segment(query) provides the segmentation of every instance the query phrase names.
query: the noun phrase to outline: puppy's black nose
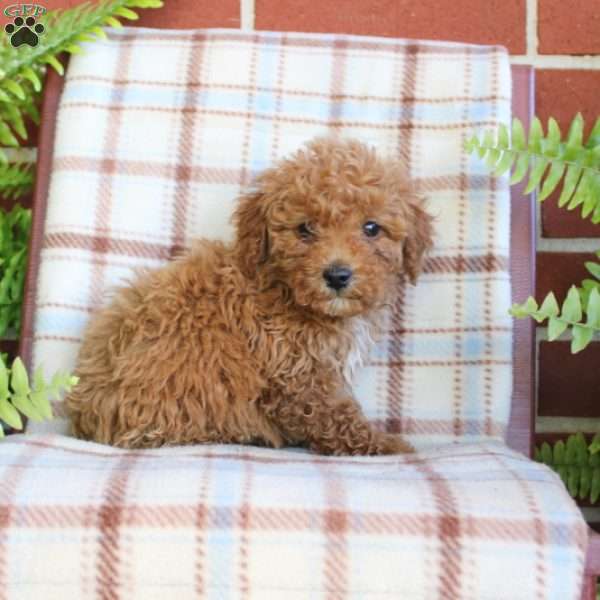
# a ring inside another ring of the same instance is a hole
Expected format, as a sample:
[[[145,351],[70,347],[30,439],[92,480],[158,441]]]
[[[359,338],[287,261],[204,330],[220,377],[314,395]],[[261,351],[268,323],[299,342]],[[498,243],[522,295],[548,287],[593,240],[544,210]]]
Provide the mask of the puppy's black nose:
[[[327,286],[337,291],[346,287],[352,278],[352,270],[346,266],[332,265],[323,271],[323,276],[327,284]]]

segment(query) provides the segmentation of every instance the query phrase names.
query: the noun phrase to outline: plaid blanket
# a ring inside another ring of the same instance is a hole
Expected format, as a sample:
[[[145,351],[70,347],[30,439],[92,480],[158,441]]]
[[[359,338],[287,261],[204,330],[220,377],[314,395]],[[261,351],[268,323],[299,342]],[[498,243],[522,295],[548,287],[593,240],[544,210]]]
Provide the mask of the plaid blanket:
[[[509,120],[511,92],[508,58],[503,48],[364,37],[222,30],[180,31],[126,29],[110,32],[108,41],[87,46],[85,54],[72,57],[59,110],[49,200],[37,290],[33,362],[49,371],[72,368],[87,318],[136,267],[158,267],[199,237],[232,239],[229,219],[236,196],[255,174],[316,135],[336,131],[374,145],[383,154],[402,158],[436,217],[436,245],[417,287],[401,287],[397,303],[387,318],[387,332],[356,379],[355,391],[369,418],[382,428],[404,431],[415,445],[503,437],[508,419],[512,386],[509,253],[509,196],[506,178],[493,179],[478,158],[467,156],[462,144],[473,132]],[[64,420],[47,425],[31,424],[31,431],[67,431]]]
[[[587,529],[557,476],[544,466],[532,462],[498,442],[453,444],[408,457],[328,458],[290,450],[281,451],[237,446],[203,446],[130,452],[59,436],[27,435],[6,438],[0,456],[1,533],[0,538],[0,599],[5,600],[85,600],[98,598],[116,600],[212,599],[383,600],[461,600],[578,600]]]

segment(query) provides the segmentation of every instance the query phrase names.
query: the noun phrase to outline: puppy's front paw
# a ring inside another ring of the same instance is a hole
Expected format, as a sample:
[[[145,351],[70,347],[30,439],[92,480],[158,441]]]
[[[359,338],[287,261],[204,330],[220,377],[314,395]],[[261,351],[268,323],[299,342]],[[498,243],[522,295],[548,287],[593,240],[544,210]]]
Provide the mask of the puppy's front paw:
[[[402,436],[395,434],[384,433],[380,435],[374,454],[383,455],[407,453],[412,453],[416,451]]]

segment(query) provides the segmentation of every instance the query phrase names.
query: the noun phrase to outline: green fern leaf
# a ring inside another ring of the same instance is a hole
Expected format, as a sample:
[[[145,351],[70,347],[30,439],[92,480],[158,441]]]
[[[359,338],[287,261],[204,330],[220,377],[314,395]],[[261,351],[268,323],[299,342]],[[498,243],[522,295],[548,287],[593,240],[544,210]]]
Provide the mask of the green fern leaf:
[[[124,18],[131,20],[135,20],[139,19],[139,16],[133,11],[129,9],[124,7],[119,7],[115,12],[115,14]]]
[[[121,28],[123,27],[121,23],[115,17],[109,16],[105,18],[104,23],[114,28]]]
[[[541,141],[543,137],[543,129],[541,123],[537,117],[534,117],[531,122],[529,134],[529,138],[528,147],[529,151],[536,154],[541,154]]]
[[[130,7],[149,8],[160,8],[163,4],[162,0],[131,0],[126,4]]]
[[[586,309],[586,316],[587,318],[586,323],[589,327],[600,330],[600,294],[597,287],[592,289],[587,300]]]
[[[585,348],[590,342],[593,336],[593,329],[581,325],[573,325],[572,332],[571,353],[575,354],[579,352]]]
[[[571,496],[575,498],[578,492],[581,472],[581,469],[576,466],[568,466],[568,475],[567,488]]]
[[[554,190],[558,184],[564,173],[566,166],[565,164],[557,161],[553,161],[551,167],[540,192],[539,199],[540,202],[545,200]]]
[[[600,145],[600,117],[598,117],[591,131],[586,144],[586,148],[592,148],[596,146]]]
[[[529,166],[530,158],[529,154],[524,152],[519,154],[513,174],[510,180],[510,184],[513,185],[520,182],[526,174]]]
[[[561,133],[558,124],[554,118],[550,117],[548,121],[548,133],[542,144],[544,155],[548,157],[555,157],[557,156],[561,139]]]
[[[470,154],[474,152],[475,150],[479,148],[479,141],[477,137],[478,136],[473,135],[472,137],[468,139],[465,143],[465,148],[466,152]]]
[[[584,279],[581,283],[581,288],[579,289],[582,300],[582,305],[587,306],[589,302],[589,298],[591,293],[594,288],[600,293],[600,281],[589,279]],[[585,312],[587,313],[587,308]]]
[[[510,170],[516,157],[516,154],[509,152],[504,152],[503,155],[497,164],[493,174],[496,176],[500,176]]]
[[[28,67],[24,67],[22,71],[23,77],[29,80],[32,84],[35,92],[40,92],[42,88],[42,83],[38,75],[32,68]]]
[[[590,184],[591,174],[588,169],[584,169],[583,174],[571,199],[567,207],[568,210],[574,210],[578,206],[584,202],[585,198],[589,195],[590,191]]]
[[[0,83],[16,97],[21,100],[25,99],[25,93],[22,87],[16,81],[8,79],[10,80],[5,80]]]
[[[552,450],[550,446],[547,442],[543,442],[541,446],[541,458],[543,463],[549,466],[553,464]]]
[[[500,123],[498,126],[498,132],[497,147],[503,150],[509,148],[510,143],[509,142],[509,134],[508,129],[504,123]]]
[[[569,290],[566,298],[562,306],[562,317],[572,322],[579,322],[582,317],[582,313],[581,300],[579,292],[575,286],[571,286]]]
[[[10,146],[15,147],[19,145],[18,141],[12,133],[10,129],[4,122],[0,121],[0,144],[6,146]]]
[[[591,467],[600,466],[600,433],[596,433],[592,439],[589,447],[590,457],[590,461],[589,463]],[[597,465],[591,460],[595,458],[597,461]]]
[[[526,145],[525,134],[523,126],[520,120],[516,118],[513,118],[512,125],[512,144],[514,149],[518,151],[526,149]]]
[[[62,76],[64,73],[64,68],[62,64],[53,56],[52,55],[48,55],[48,56],[42,58],[43,61],[47,63],[54,68],[57,73]]]
[[[578,150],[582,148],[583,142],[583,133],[584,121],[581,113],[578,113],[573,120],[570,125],[566,143],[567,148],[571,150]]]
[[[561,464],[565,462],[565,444],[563,440],[558,440],[555,444],[553,450],[553,460],[555,465]]]
[[[559,199],[558,204],[561,207],[565,206],[570,200],[583,172],[581,167],[574,165],[568,165],[567,172],[562,191]]]
[[[575,434],[576,462],[577,466],[584,466],[588,464],[589,455],[587,442],[583,433],[579,432]]]
[[[582,218],[587,218],[594,210],[600,200],[600,179],[592,174],[591,174],[589,179],[588,190],[587,194],[584,197],[581,214]]]
[[[536,160],[536,163],[532,170],[531,169],[529,180],[523,194],[530,194],[533,190],[537,188],[546,170],[550,161],[546,157],[541,157]]]
[[[550,292],[543,301],[538,313],[542,318],[544,320],[551,317],[555,317],[559,315],[559,306],[555,296],[553,292]]]
[[[527,317],[531,316],[537,311],[538,307],[537,303],[533,297],[529,297],[524,304],[514,304],[509,311],[512,316],[519,318]]]
[[[554,341],[566,330],[568,326],[567,322],[555,317],[550,317],[548,322],[547,337],[549,341]]]
[[[22,164],[15,163],[11,164],[0,165],[0,197],[9,198],[19,198],[29,193],[33,187],[33,164],[28,163]]]
[[[588,272],[593,275],[596,279],[600,280],[600,263],[590,262],[592,261],[588,261],[583,264]]]
[[[501,151],[494,148],[488,150],[485,161],[486,165],[489,169],[493,169],[495,165],[496,165],[501,154]]]
[[[479,158],[484,158],[488,150],[489,149],[493,148],[494,144],[494,138],[493,134],[489,129],[484,132],[482,143],[478,147],[478,152]]]
[[[70,53],[71,54],[81,54],[85,51],[78,45],[76,44],[71,44],[65,48],[66,52]]]
[[[14,131],[23,139],[27,139],[27,133],[22,116],[16,105],[8,103],[0,108],[0,116],[4,121],[6,123],[11,126]]]

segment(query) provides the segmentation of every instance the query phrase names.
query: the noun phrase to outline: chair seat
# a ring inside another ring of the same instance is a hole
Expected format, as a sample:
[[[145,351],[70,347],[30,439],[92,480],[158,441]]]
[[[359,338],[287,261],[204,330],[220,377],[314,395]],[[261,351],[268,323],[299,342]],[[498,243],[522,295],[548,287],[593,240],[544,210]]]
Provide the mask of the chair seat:
[[[313,455],[298,449],[277,450],[240,446],[208,445],[129,452],[56,435],[12,436],[3,441],[0,462],[3,531],[0,541],[0,582],[7,599],[91,599],[110,589],[113,597],[149,600],[157,597],[250,599],[401,598],[410,599],[455,598],[490,599],[570,598],[582,577],[587,532],[578,510],[554,472],[497,442],[444,445],[406,456],[333,458]]]

